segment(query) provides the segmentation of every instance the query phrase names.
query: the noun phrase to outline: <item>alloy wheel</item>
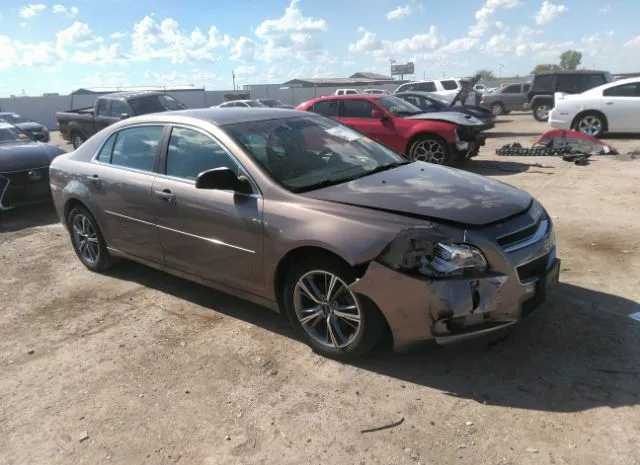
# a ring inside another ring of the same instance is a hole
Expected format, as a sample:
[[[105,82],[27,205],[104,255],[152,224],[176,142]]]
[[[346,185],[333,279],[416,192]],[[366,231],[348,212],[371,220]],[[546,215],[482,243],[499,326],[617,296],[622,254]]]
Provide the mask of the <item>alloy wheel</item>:
[[[598,117],[591,115],[592,116],[587,116],[580,120],[577,126],[578,130],[583,133],[591,136],[595,136],[599,135],[602,131],[603,127],[602,122]]]
[[[79,135],[74,135],[72,143],[72,144],[75,150],[76,149],[84,142],[84,139]]]
[[[550,109],[549,106],[545,105],[541,105],[537,107],[536,108],[536,114],[540,120],[547,120],[549,116]]]
[[[75,215],[72,224],[72,229],[74,244],[83,261],[90,265],[95,264],[99,258],[99,241],[96,229],[93,224],[90,218],[81,213]]]
[[[441,143],[435,140],[428,139],[416,142],[412,148],[411,155],[412,160],[429,162],[436,164],[444,164],[445,158],[445,150]]]
[[[356,297],[345,282],[335,274],[326,271],[312,270],[301,276],[295,285],[293,299],[296,317],[304,330],[310,337],[323,346],[333,349],[341,349],[352,343],[361,332],[362,310]]]

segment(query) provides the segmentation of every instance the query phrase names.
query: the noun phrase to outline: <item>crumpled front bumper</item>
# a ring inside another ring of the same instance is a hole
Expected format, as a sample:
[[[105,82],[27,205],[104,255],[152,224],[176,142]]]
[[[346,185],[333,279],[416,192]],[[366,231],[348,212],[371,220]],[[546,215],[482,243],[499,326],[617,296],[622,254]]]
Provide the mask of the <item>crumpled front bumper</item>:
[[[477,244],[483,251],[491,266],[490,272],[480,278],[432,279],[419,275],[403,274],[375,261],[370,263],[364,275],[350,286],[353,291],[366,296],[376,304],[385,317],[393,335],[395,350],[401,350],[416,343],[432,340],[439,344],[447,344],[490,335],[500,336],[545,301],[548,288],[558,281],[560,260],[556,256],[555,236],[550,221],[549,230],[538,241],[509,252],[492,243]]]

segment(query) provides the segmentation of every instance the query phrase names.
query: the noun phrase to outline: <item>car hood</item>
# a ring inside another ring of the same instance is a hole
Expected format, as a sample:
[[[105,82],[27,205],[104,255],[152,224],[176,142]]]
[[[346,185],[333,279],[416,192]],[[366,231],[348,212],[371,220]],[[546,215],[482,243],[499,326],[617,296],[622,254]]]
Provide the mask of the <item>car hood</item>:
[[[456,169],[444,167],[424,162],[414,162],[396,168],[337,185],[300,194],[310,198],[367,208],[429,220],[438,220],[468,227],[479,227],[499,221],[522,212],[530,206],[532,198],[529,194],[506,184],[478,175]]]
[[[408,117],[405,119],[424,120],[429,120],[444,121],[463,126],[479,126],[485,124],[477,118],[469,114],[453,111],[438,111],[436,112],[422,113]]]
[[[45,166],[49,166],[52,160],[59,155],[66,152],[56,145],[37,142],[29,142],[27,143],[5,144],[0,144],[0,172],[20,171]]]
[[[45,129],[45,128],[42,124],[34,122],[22,122],[20,123],[16,123],[15,126],[25,131],[41,131]]]

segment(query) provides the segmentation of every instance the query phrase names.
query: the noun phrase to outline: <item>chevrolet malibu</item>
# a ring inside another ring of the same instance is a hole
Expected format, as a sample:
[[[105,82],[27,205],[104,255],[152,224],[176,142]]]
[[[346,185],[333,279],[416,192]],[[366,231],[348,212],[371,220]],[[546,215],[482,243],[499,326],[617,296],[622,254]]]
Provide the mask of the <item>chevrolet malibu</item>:
[[[282,109],[187,109],[125,119],[97,133],[74,152],[57,157],[50,167],[50,182],[56,209],[68,232],[77,257],[91,271],[102,272],[121,258],[127,258],[253,301],[285,314],[304,340],[316,351],[330,357],[347,359],[365,354],[389,331],[397,351],[430,339],[443,344],[481,336],[498,337],[545,300],[548,288],[557,281],[559,268],[552,221],[542,206],[525,192],[478,175],[421,161],[410,161],[368,137],[333,120],[313,113]]]

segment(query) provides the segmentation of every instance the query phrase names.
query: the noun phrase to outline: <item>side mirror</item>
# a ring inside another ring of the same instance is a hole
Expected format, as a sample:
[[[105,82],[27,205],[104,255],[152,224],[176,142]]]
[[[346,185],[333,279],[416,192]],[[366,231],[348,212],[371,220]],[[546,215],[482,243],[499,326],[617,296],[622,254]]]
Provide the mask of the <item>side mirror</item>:
[[[233,192],[245,194],[250,194],[252,191],[251,185],[248,179],[242,175],[237,176],[232,170],[226,167],[221,167],[201,172],[196,179],[196,188],[200,189],[233,191]]]
[[[121,120],[130,117],[130,114],[128,113],[122,113],[121,112],[120,117]]]
[[[377,109],[373,109],[371,112],[371,117],[375,119],[383,119],[385,118],[385,114],[381,111]]]

